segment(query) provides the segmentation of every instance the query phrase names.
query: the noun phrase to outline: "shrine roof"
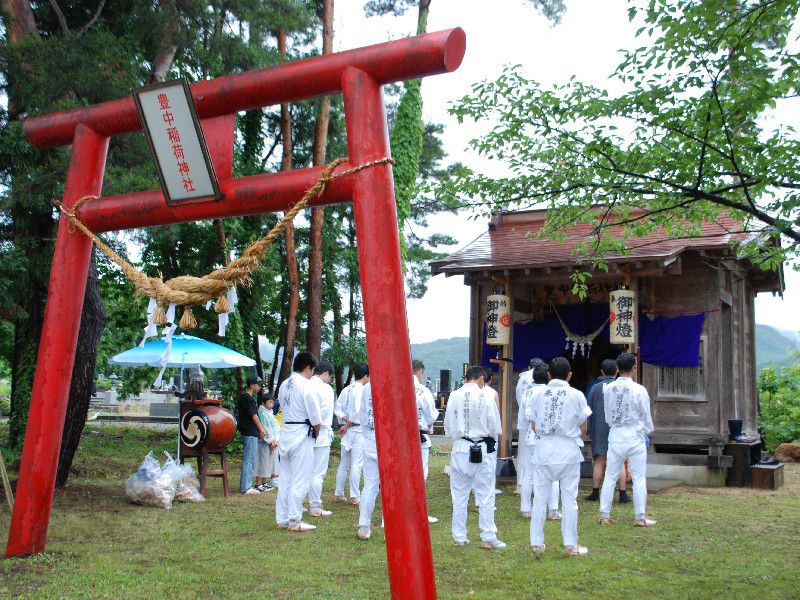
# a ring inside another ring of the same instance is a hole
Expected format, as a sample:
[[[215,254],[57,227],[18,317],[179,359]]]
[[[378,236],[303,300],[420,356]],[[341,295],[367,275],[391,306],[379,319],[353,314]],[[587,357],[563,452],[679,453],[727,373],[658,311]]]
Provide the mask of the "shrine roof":
[[[593,233],[594,225],[590,223],[580,223],[569,229],[561,242],[554,241],[549,238],[538,239],[534,234],[544,225],[546,210],[529,210],[514,212],[502,212],[492,218],[486,231],[466,246],[442,259],[431,262],[433,274],[444,273],[449,275],[466,274],[471,272],[570,267],[586,261],[573,252],[582,240]],[[689,250],[723,251],[729,248],[732,241],[747,239],[751,234],[742,232],[741,222],[731,217],[721,217],[715,222],[703,222],[699,236],[691,238],[670,238],[665,231],[661,230],[641,238],[634,238],[627,254],[610,254],[606,258],[611,265],[637,262],[668,261]],[[620,230],[622,226],[609,227],[610,234]]]

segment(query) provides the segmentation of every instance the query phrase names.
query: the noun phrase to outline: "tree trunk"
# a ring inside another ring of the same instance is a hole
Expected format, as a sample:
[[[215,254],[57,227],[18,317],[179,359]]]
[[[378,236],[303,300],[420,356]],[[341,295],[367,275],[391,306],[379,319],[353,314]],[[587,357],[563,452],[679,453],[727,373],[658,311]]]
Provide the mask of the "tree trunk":
[[[258,375],[262,381],[265,381],[265,377],[261,354],[260,351],[259,337],[258,333],[254,331],[252,334],[252,340],[254,356],[256,361],[256,370]]]
[[[85,424],[93,389],[97,355],[102,334],[108,321],[108,317],[99,290],[95,252],[93,248],[89,269],[73,370],[62,438],[56,481],[56,486],[64,486],[67,482],[72,464]]]
[[[278,360],[280,349],[284,346],[283,327],[285,320],[283,312],[281,310],[281,322],[279,339],[277,341],[275,348],[268,384],[269,389],[276,393],[277,391],[277,387],[275,379],[278,371]]]
[[[327,285],[327,294],[329,298],[333,314],[333,344],[335,348],[340,348],[342,343],[343,333],[343,321],[341,297],[339,295],[335,280],[331,278],[326,279]],[[342,382],[344,364],[334,364],[335,374],[335,388],[339,390],[343,389]],[[332,264],[325,267],[330,272]]]
[[[163,27],[158,49],[153,61],[151,72],[148,78],[150,84],[164,81],[173,61],[178,49],[177,40],[179,21],[177,8],[175,0],[159,0],[162,16],[161,20]]]
[[[309,264],[307,310],[308,314],[307,335],[307,350],[319,358],[321,350],[322,332],[322,232],[324,221],[324,207],[312,208],[309,239]],[[315,126],[315,135],[313,149],[313,165],[318,166],[325,165],[326,159],[327,132],[330,114],[330,97],[326,96],[321,100]],[[323,0],[323,42],[322,55],[332,53],[333,29],[333,17],[334,5],[333,0]]]
[[[284,339],[284,352],[276,389],[282,381],[289,377],[294,355],[300,295],[300,284],[293,223],[289,223],[284,231],[287,269],[289,280],[289,299]],[[288,103],[283,103],[281,107],[281,120],[282,156],[281,171],[287,171],[292,169],[292,121]],[[282,59],[286,59],[286,32],[282,28],[277,33],[278,49]]]
[[[34,17],[31,4],[29,0],[2,0],[2,10],[5,16],[5,26],[8,38],[8,43],[12,45],[24,41],[28,36],[40,37],[38,31]]]
[[[427,22],[429,11],[430,5],[433,0],[419,0],[418,9],[418,16],[417,33],[418,35],[423,34],[427,32]]]
[[[47,291],[46,284],[35,277],[26,288],[22,309],[14,323],[14,339],[11,365],[12,379],[10,401],[9,436],[8,444],[11,449],[21,450],[24,439],[36,365]],[[52,231],[52,221],[50,227]]]

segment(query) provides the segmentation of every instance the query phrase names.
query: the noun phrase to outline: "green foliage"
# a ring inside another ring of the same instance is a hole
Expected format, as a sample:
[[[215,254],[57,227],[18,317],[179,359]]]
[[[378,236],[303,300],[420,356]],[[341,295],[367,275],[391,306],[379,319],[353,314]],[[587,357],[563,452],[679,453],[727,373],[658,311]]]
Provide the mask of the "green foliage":
[[[395,122],[391,132],[390,140],[394,161],[394,177],[398,224],[401,235],[401,247],[404,261],[407,257],[407,248],[403,234],[406,223],[411,215],[411,206],[420,165],[420,158],[423,148],[423,136],[421,80],[412,80],[405,83],[405,91],[399,104]]]
[[[10,400],[7,396],[3,395],[4,396],[0,396],[0,416],[8,416],[10,413]]]
[[[794,442],[800,439],[800,360],[791,365],[777,368],[767,367],[760,372],[758,383],[759,395],[759,427],[765,439],[768,450],[772,452],[779,444],[787,442]],[[795,355],[795,359],[800,359],[800,355]]]
[[[480,155],[506,166],[507,176],[493,177],[464,168],[437,192],[451,205],[487,213],[503,207],[550,207],[545,228],[533,234],[559,240],[567,228],[583,221],[594,226],[576,250],[587,266],[603,269],[607,254],[624,253],[641,243],[640,238],[663,228],[672,238],[700,237],[700,224],[731,213],[749,234],[736,250],[762,269],[776,269],[784,258],[797,257],[800,250],[800,185],[795,171],[800,142],[793,127],[774,110],[781,101],[796,96],[800,83],[800,57],[794,52],[787,35],[800,7],[800,1],[654,0],[631,3],[630,18],[639,28],[640,47],[622,51],[623,58],[612,77],[624,91],[618,94],[573,79],[549,88],[524,76],[520,66],[507,67],[496,80],[480,82],[450,110],[460,120],[495,123],[489,132],[473,139],[469,146]],[[585,281],[575,281],[575,291],[585,292]],[[612,223],[620,225],[613,236],[607,234]]]

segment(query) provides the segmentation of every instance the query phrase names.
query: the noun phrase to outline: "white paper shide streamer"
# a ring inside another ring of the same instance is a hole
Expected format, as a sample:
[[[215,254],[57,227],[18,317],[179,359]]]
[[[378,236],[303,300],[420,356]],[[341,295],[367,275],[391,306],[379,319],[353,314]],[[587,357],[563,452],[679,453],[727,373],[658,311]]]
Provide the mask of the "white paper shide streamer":
[[[565,350],[569,350],[572,344],[572,356],[574,359],[579,350],[581,355],[588,358],[594,339],[602,332],[609,320],[607,318],[600,327],[590,334],[581,336],[570,331],[564,322],[554,305],[551,305],[555,313],[566,336],[565,338],[566,342]]]

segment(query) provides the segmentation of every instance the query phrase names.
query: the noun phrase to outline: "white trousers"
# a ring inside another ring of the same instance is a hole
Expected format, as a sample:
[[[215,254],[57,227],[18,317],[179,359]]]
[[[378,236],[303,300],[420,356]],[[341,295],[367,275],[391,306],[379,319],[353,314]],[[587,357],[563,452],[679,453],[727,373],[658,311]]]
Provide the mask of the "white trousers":
[[[578,506],[577,497],[580,479],[580,462],[569,464],[543,465],[534,465],[534,496],[530,532],[530,542],[532,546],[544,546],[544,527],[546,516],[548,498],[552,489],[552,483],[557,482],[560,486],[561,499],[563,516],[561,521],[562,537],[564,546],[576,546],[578,542],[577,529]]]
[[[525,469],[525,476],[520,486],[520,511],[523,513],[530,513],[532,509],[532,497],[534,489],[534,476],[535,466],[533,463],[533,447],[527,447],[525,453],[526,462]],[[549,493],[547,506],[549,511],[553,512],[558,510],[560,487],[558,481],[553,481]]]
[[[363,438],[361,434],[356,432],[345,434],[355,436],[346,450],[343,444],[341,451],[341,460],[337,471],[335,495],[342,498],[345,494],[345,484],[349,478],[349,485],[350,497],[357,500],[360,496],[361,478],[364,458],[363,445]]]
[[[517,455],[516,465],[517,477],[517,486],[521,491],[526,482],[526,472],[529,470],[527,454],[529,454],[527,445],[525,442],[525,432],[521,431],[520,430],[519,435]]]
[[[364,485],[360,496],[359,513],[359,527],[370,527],[377,496],[380,490],[380,484],[377,457],[365,452],[363,462]]]
[[[497,539],[497,530],[494,517],[495,507],[495,461],[492,455],[484,455],[482,462],[478,464],[469,462],[469,453],[453,453],[451,457],[449,474],[451,494],[453,506],[452,523],[452,534],[455,541],[463,543],[467,538],[467,511],[470,492],[474,488],[479,511],[479,524],[481,541],[493,541]]]
[[[313,451],[314,459],[312,477],[308,492],[309,508],[322,508],[322,490],[329,466],[330,446],[314,447]]]
[[[610,434],[605,474],[600,497],[600,511],[603,516],[609,516],[611,511],[616,483],[627,459],[633,483],[633,501],[635,517],[642,518],[646,515],[647,492],[646,482],[647,452],[644,440],[639,437],[620,436],[616,439]]]
[[[429,462],[430,452],[431,448],[422,446],[421,449],[422,458],[422,462],[424,481],[427,481],[428,476],[429,472]]]
[[[308,492],[312,477],[314,461],[314,440],[307,436],[298,443],[292,445],[287,449],[280,449],[279,456],[280,465],[279,470],[280,482],[276,504],[276,522],[280,525],[299,523],[302,519],[303,502]]]

